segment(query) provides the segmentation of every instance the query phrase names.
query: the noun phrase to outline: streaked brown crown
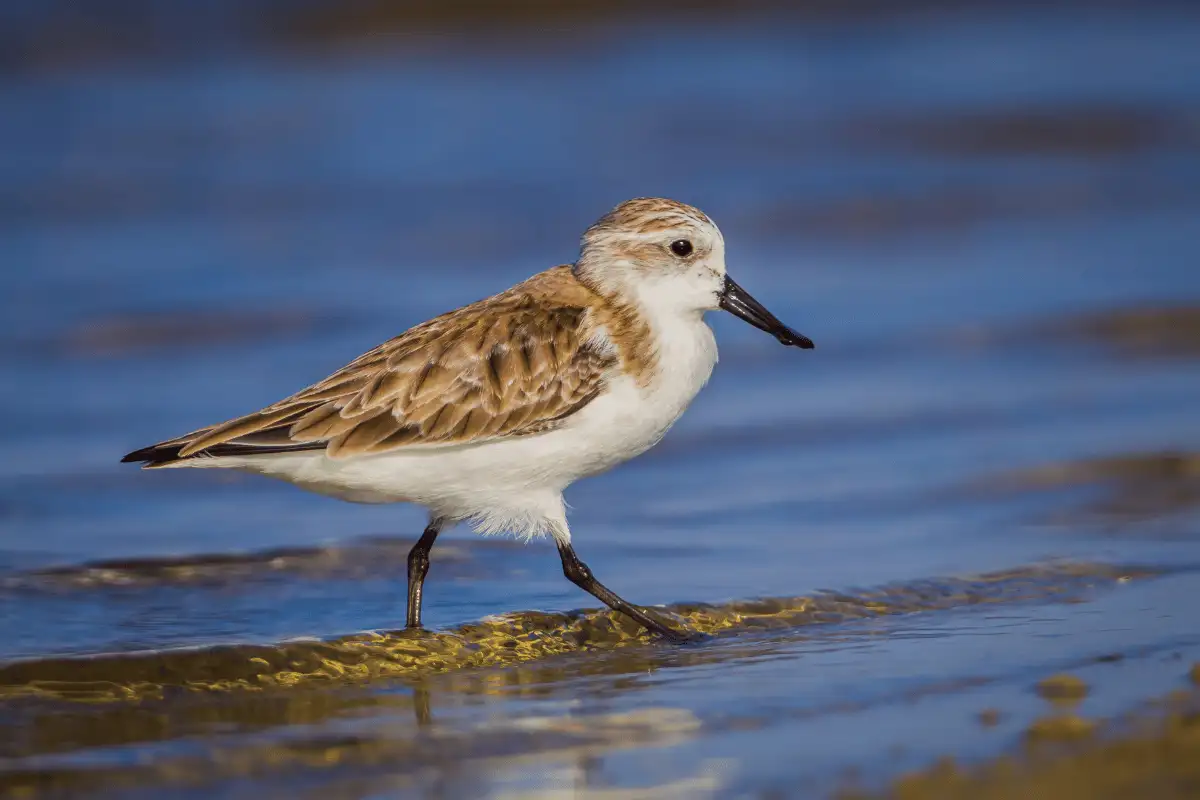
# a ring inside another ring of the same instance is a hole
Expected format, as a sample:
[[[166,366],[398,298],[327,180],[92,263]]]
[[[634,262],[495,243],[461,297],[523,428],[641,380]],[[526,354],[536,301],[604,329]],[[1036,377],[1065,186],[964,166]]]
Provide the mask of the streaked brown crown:
[[[640,235],[658,233],[686,224],[713,225],[711,218],[693,206],[666,198],[636,198],[620,204],[593,224],[584,234],[584,246],[599,237],[618,232]]]

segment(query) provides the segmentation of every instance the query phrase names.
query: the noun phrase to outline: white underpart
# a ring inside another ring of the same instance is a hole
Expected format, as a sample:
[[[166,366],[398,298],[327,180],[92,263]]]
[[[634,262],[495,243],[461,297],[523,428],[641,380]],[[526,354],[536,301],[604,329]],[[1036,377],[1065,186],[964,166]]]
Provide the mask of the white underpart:
[[[428,508],[432,516],[452,521],[469,520],[477,531],[487,534],[509,532],[525,538],[548,533],[562,542],[571,540],[561,492],[575,480],[604,471],[645,451],[658,442],[708,380],[718,357],[715,340],[700,311],[681,313],[675,308],[660,308],[655,304],[646,309],[658,346],[658,373],[649,387],[639,387],[632,378],[614,370],[603,393],[556,430],[542,434],[509,438],[471,445],[415,447],[367,457],[332,459],[318,451],[278,455],[187,459],[176,464],[183,467],[232,468],[278,478],[314,492],[354,502],[371,503],[411,502]]]

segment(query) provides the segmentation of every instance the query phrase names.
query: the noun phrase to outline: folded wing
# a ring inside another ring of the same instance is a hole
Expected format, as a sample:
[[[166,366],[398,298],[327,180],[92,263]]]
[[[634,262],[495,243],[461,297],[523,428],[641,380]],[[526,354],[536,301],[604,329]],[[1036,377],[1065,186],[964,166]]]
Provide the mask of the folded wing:
[[[516,289],[432,320],[372,350],[323,381],[258,412],[130,453],[122,461],[142,461],[153,467],[188,458],[271,454],[322,449],[332,458],[381,453],[408,447],[464,444],[549,431],[588,404],[602,389],[606,374],[615,365],[615,357],[585,339],[586,306],[553,301]]]

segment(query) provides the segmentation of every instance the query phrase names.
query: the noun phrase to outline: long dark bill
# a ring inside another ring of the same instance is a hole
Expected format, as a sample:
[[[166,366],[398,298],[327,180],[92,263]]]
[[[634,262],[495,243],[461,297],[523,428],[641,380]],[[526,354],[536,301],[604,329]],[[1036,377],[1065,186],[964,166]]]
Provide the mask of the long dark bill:
[[[726,276],[723,290],[720,296],[720,307],[742,319],[751,325],[772,335],[782,344],[811,350],[815,346],[812,340],[785,325],[731,278]]]

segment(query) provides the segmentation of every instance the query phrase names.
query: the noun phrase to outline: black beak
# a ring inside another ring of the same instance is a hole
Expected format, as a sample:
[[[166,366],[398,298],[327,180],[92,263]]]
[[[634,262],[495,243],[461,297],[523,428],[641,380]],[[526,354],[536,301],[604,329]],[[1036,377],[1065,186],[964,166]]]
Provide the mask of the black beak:
[[[787,346],[795,346],[804,349],[814,349],[813,341],[785,325],[732,279],[726,275],[719,303],[721,308],[739,317],[751,325],[772,335],[781,343]]]

